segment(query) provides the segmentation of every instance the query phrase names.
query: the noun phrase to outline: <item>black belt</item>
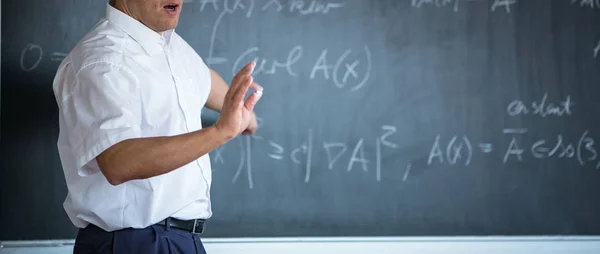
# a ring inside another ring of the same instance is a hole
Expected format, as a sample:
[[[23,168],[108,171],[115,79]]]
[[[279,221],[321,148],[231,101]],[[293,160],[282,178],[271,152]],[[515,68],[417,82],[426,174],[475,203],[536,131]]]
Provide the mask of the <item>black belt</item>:
[[[167,226],[167,220],[169,223],[169,227],[175,228],[191,232],[191,233],[200,234],[203,232],[205,219],[183,220],[181,220],[173,218],[169,218],[156,223],[156,225]]]

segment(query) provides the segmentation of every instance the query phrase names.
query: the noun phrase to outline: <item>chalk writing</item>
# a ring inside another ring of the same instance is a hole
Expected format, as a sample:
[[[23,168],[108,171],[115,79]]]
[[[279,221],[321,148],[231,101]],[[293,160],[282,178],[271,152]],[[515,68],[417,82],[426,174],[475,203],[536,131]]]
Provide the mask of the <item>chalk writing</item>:
[[[452,5],[455,12],[458,12],[458,9],[460,0],[412,0],[410,4],[414,7],[419,8],[424,5],[432,5],[439,8],[439,7],[443,7],[447,6]]]
[[[42,61],[43,55],[43,50],[40,45],[32,44],[31,43],[26,45],[26,47],[22,50],[20,59],[20,63],[21,69],[27,72],[29,72],[37,68],[41,61]],[[26,59],[30,54],[34,60],[33,64],[27,65],[26,63]]]
[[[465,135],[459,139],[459,137],[455,135],[451,139],[445,147],[445,153],[440,143],[440,135],[437,135],[431,150],[430,151],[427,163],[430,166],[436,157],[440,163],[444,163],[445,159],[450,165],[454,165],[464,160],[464,165],[469,165],[473,153],[470,141]]]
[[[321,77],[326,80],[332,81],[334,86],[341,89],[347,88],[352,92],[357,91],[365,86],[370,78],[372,66],[372,58],[369,46],[364,46],[362,51],[359,51],[360,54],[352,54],[353,50],[349,49],[345,51],[336,59],[335,64],[330,64],[328,49],[322,50],[320,55],[313,63],[309,61],[309,65],[313,66],[308,77],[311,79]],[[288,76],[297,77],[299,72],[306,73],[306,71],[298,71],[299,66],[308,66],[300,63],[303,59],[304,50],[302,46],[298,45],[292,47],[285,57],[278,59],[270,59],[264,56],[258,57],[263,54],[258,47],[252,47],[244,51],[237,57],[232,66],[231,73],[234,76],[245,63],[252,61],[256,61],[257,65],[252,75],[274,75],[280,72],[285,72]],[[212,64],[228,62],[226,58],[218,58],[218,60],[209,60]],[[360,55],[364,59],[358,59]]]
[[[531,102],[531,104],[526,103],[520,100],[515,100],[509,103],[506,111],[509,116],[528,115],[537,115],[542,117],[553,116],[568,116],[572,114],[572,107],[574,104],[571,100],[570,96],[566,96],[564,100],[556,104],[548,102],[548,95],[546,92],[538,103],[538,101]]]
[[[495,11],[496,8],[499,8],[504,7],[505,11],[508,13],[512,12],[511,11],[510,6],[517,3],[517,0],[494,0],[494,1],[490,9],[492,10],[490,11]]]
[[[274,7],[277,12],[281,12],[283,8],[283,6],[280,0],[270,0],[260,9],[263,11],[264,11],[272,7]]]
[[[396,127],[394,126],[385,125],[381,127],[383,128],[382,129],[385,133],[381,136],[380,140],[382,144],[391,148],[397,148],[398,146],[397,144],[390,142],[392,141],[387,140],[388,137],[396,133],[397,131]]]
[[[326,141],[320,142],[316,147],[312,129],[308,129],[306,140],[296,147],[285,147],[273,140],[264,139],[253,142],[266,142],[269,148],[263,150],[268,158],[278,161],[282,161],[288,159],[294,164],[302,166],[304,177],[303,182],[308,183],[311,179],[314,166],[312,161],[314,156],[318,153],[325,156],[328,162],[325,169],[332,172],[335,168],[336,164],[341,164],[344,168],[343,172],[351,173],[356,168],[361,169],[362,172],[373,172],[368,169],[372,162],[367,155],[365,148],[365,143],[367,139],[363,138],[358,139],[350,151],[347,144],[342,142]],[[246,173],[249,189],[254,188],[253,169],[251,165],[253,158],[263,156],[260,153],[254,154],[251,149],[251,136],[236,138],[238,148],[240,154],[235,174],[231,182],[235,184],[242,174]],[[381,181],[383,174],[381,166],[382,151],[387,148],[393,149],[399,147],[391,140],[396,132],[396,126],[385,125],[381,127],[382,135],[374,139],[375,147],[375,163],[376,167],[375,174],[375,178],[377,182]],[[236,162],[230,159],[228,160],[223,159],[223,152],[236,146],[229,143],[215,150],[212,154],[211,159],[215,165],[223,165],[229,163]],[[340,161],[345,154],[348,158],[347,163]]]
[[[506,134],[524,134],[528,132],[528,129],[524,128],[505,128],[504,130],[503,128],[503,133]]]
[[[221,147],[217,147],[214,151],[214,158],[215,163],[219,163],[223,164],[226,162],[224,162],[222,153],[223,153],[225,147],[223,146],[219,146]]]
[[[201,4],[200,9],[201,13],[205,9],[206,5],[211,4],[213,8],[215,11],[219,11],[219,7],[217,3],[217,0],[199,0],[200,4]]]
[[[291,155],[292,161],[297,164],[302,164],[301,160],[297,157],[299,153],[303,153],[305,155],[305,159],[306,161],[304,162],[305,168],[305,183],[308,183],[310,180],[311,169],[312,155],[312,139],[313,141],[312,134],[312,129],[308,129],[308,137],[306,142],[301,145],[301,146],[293,150],[292,149]]]
[[[284,148],[280,145],[272,141],[269,141],[269,145],[275,150],[272,153],[268,154],[269,157],[276,160],[282,160],[283,158]]]
[[[235,0],[231,1],[227,0],[223,0],[223,9],[217,18],[213,26],[210,39],[208,54],[208,58],[207,65],[210,66],[216,62],[217,63],[224,61],[224,59],[213,58],[215,40],[218,29],[224,17],[228,14],[232,14],[238,10],[246,10],[246,16],[250,17],[254,8],[254,1],[251,1],[248,7],[244,4],[242,0]],[[211,2],[216,12],[218,10],[218,6],[214,0],[202,0],[202,4],[201,9],[203,9],[207,4]]]
[[[303,50],[302,46],[295,46],[288,54],[286,60],[280,62],[276,60],[270,60],[263,58],[254,57],[253,59],[245,59],[251,56],[251,54],[256,53],[259,49],[258,47],[254,47],[250,48],[242,53],[236,60],[233,65],[232,70],[232,74],[235,75],[243,65],[252,60],[256,61],[256,66],[253,75],[265,74],[270,75],[275,74],[277,70],[281,68],[286,70],[290,76],[297,76],[296,72],[293,69],[294,64],[296,64],[303,54]]]
[[[250,136],[247,136],[245,137],[246,141],[246,158],[247,164],[246,162],[247,175],[249,187],[251,189],[253,189],[253,183],[252,168],[251,157],[252,159],[251,140]]]
[[[420,8],[424,5],[438,7],[436,8],[452,7],[454,12],[459,12],[459,6],[461,2],[485,2],[487,1],[475,0],[411,0],[411,6],[415,8]],[[518,0],[494,0],[489,9],[493,12],[498,8],[504,8],[507,13],[511,12],[510,6],[516,4]]]
[[[25,46],[21,52],[20,59],[20,66],[22,70],[26,72],[30,72],[38,68],[39,66],[45,58],[45,54],[43,48],[39,45],[30,43]],[[62,62],[68,54],[61,52],[52,52],[49,59],[52,62]]]
[[[520,148],[517,141],[515,137],[514,136],[511,140],[509,145],[504,155],[503,162],[504,163],[506,163],[510,155],[511,156],[517,156],[518,160],[521,161],[522,161],[522,155],[524,151],[524,150]]]
[[[367,82],[370,76],[372,65],[371,53],[369,47],[365,45],[364,50],[365,58],[364,62],[350,57],[353,51],[350,49],[346,50],[337,60],[333,66],[327,65],[327,50],[323,50],[323,52],[314,65],[311,74],[311,80],[315,77],[317,71],[322,71],[326,80],[332,79],[335,86],[339,88],[344,88],[351,85],[350,91],[356,91],[363,87]],[[272,75],[276,74],[278,70],[283,69],[291,76],[295,77],[299,74],[294,70],[294,65],[300,61],[303,55],[303,46],[297,45],[292,48],[284,59],[269,59],[255,56],[260,53],[258,47],[252,47],[242,52],[235,60],[232,67],[232,74],[235,75],[242,65],[252,60],[257,61],[257,67],[252,75],[257,75],[261,74]],[[214,51],[216,37],[218,29],[224,17],[228,14],[232,14],[238,11],[244,11],[247,17],[251,17],[252,13],[255,9],[255,1],[246,1],[238,0],[232,1],[224,0],[222,7],[217,0],[200,0],[200,11],[204,11],[210,5],[214,11],[221,11],[216,20],[212,29],[206,62],[209,67],[216,64],[223,64],[228,62],[228,58],[222,57],[214,56]],[[309,1],[301,0],[282,1],[278,0],[270,0],[265,2],[259,9],[263,11],[274,9],[279,12],[287,9],[291,13],[298,13],[302,15],[315,14],[327,14],[333,9],[338,9],[346,5],[342,2],[328,2],[326,3],[314,0]],[[357,69],[363,65],[362,72]]]
[[[246,158],[244,155],[245,155],[246,151],[245,152],[246,147],[244,146],[243,141],[239,138],[237,138],[239,146],[240,146],[240,151],[242,151],[240,154],[240,158],[239,162],[238,167],[234,176],[232,180],[233,183],[235,183],[241,174],[244,167],[245,162]],[[247,179],[248,179],[249,184],[249,188],[251,188],[253,187],[252,178],[248,175]]]
[[[310,79],[314,79],[318,74],[322,74],[324,79],[327,80],[332,79],[336,87],[343,88],[347,86],[350,76],[356,82],[351,89],[351,91],[356,91],[363,87],[369,79],[372,66],[371,52],[368,46],[364,46],[365,66],[361,76],[356,70],[357,66],[362,63],[358,60],[350,60],[349,57],[353,50],[346,50],[337,60],[334,65],[329,65],[327,60],[328,58],[328,49],[323,50],[318,58],[315,62],[310,73]]]
[[[62,62],[67,55],[67,53],[57,52],[53,52],[51,56],[51,61],[56,62]]]
[[[396,126],[385,125],[381,127],[383,132],[384,130],[384,134],[378,139],[376,139],[376,178],[378,182],[381,181],[381,153],[382,145],[386,146],[390,148],[396,148],[399,146],[398,145],[386,139],[390,136],[396,133],[397,131]]]
[[[531,145],[530,150],[533,157],[539,159],[554,157],[563,158],[574,158],[577,152],[577,160],[582,166],[586,162],[581,156],[583,148],[594,154],[591,158],[595,159],[596,151],[593,147],[594,140],[588,137],[588,131],[585,131],[583,135],[581,136],[579,144],[565,143],[561,134],[558,134],[555,142],[548,144],[545,139],[538,140]],[[506,163],[510,155],[515,155],[518,161],[522,161],[522,155],[525,150],[520,147],[516,137],[512,137],[510,145],[505,154],[503,162]],[[574,147],[578,144],[578,148]]]
[[[600,0],[571,0],[571,4],[579,3],[581,7],[587,6],[591,8],[600,8]]]
[[[286,1],[276,0],[268,0],[266,4],[262,6],[261,10],[264,11],[270,10],[274,10],[278,12],[286,11],[290,13],[297,13],[301,15],[320,14],[328,14],[331,10],[344,7],[345,4],[341,2],[331,2],[325,3],[315,0],[290,0]]]
[[[563,134],[557,134],[551,138],[542,138],[526,144],[519,138],[528,133],[527,129],[520,128],[504,129],[503,133],[511,138],[502,155],[502,163],[515,162],[521,162],[525,160],[525,155],[535,159],[547,159],[551,158],[562,159],[572,159],[582,166],[591,163],[596,163],[595,168],[600,169],[600,160],[598,160],[598,152],[595,147],[595,141],[590,135],[588,130],[584,131],[577,140],[568,141]],[[474,153],[471,147],[472,143],[466,135],[461,136],[455,135],[451,137],[447,143],[443,143],[441,139],[441,135],[437,135],[433,142],[427,162],[428,165],[438,164],[459,165],[469,166]],[[483,142],[479,144],[482,154],[489,154],[493,152],[493,143]]]
[[[369,162],[369,160],[365,158],[363,143],[364,139],[360,139],[357,143],[353,151],[347,167],[347,171],[350,172],[353,168],[354,163],[360,163],[364,172],[368,171],[367,165]]]
[[[598,41],[598,43],[596,47],[595,47],[593,51],[594,53],[594,58],[597,58],[600,53],[600,41]]]
[[[377,139],[375,140],[376,158],[376,179],[378,182],[381,181],[381,139]]]
[[[479,146],[480,150],[484,153],[491,153],[493,150],[493,144],[489,143],[483,143],[479,144]]]
[[[345,6],[345,3],[341,1],[333,2],[313,0],[264,0],[258,1],[254,0],[197,0],[200,4],[200,12],[204,11],[212,7],[212,10],[217,11],[225,10],[230,13],[232,13],[237,10],[246,10],[246,17],[251,17],[256,10],[257,9],[261,11],[270,11],[296,13],[301,15],[322,14],[329,14],[332,10],[341,8]],[[223,6],[220,5],[219,1],[223,1]],[[255,7],[256,4],[263,4],[259,6]]]
[[[405,181],[407,180],[411,169],[412,168],[412,164],[410,163],[408,163],[406,167],[405,174],[404,172],[403,179],[401,180]]]
[[[342,8],[345,5],[342,3],[321,3],[315,0],[308,1],[300,0],[293,0],[289,2],[289,12],[292,13],[296,12],[302,15],[317,14],[325,14],[329,13],[333,9]]]
[[[360,63],[358,60],[354,60],[351,64],[345,63],[348,57],[352,50],[348,50],[339,58],[334,67],[333,76],[333,80],[337,87],[342,88],[347,85],[348,78],[351,74],[354,79],[358,81],[355,86],[350,90],[356,91],[364,86],[368,79],[370,75],[371,67],[371,55],[369,47],[365,46],[364,49],[365,54],[367,63],[366,64],[367,68],[365,72],[364,76],[361,80],[355,70],[356,66]],[[342,63],[344,63],[344,67],[343,74],[341,82],[338,78],[339,73],[340,69]]]
[[[225,58],[213,56],[216,37],[219,28],[222,21],[226,15],[235,13],[238,11],[242,11],[248,19],[251,17],[256,8],[255,4],[255,0],[222,0],[222,6],[220,5],[219,0],[199,0],[200,4],[200,11],[202,12],[211,7],[213,11],[220,12],[216,19],[212,29],[211,34],[208,52],[207,63],[209,67],[215,64],[221,64],[227,61]],[[278,12],[285,10],[287,10],[291,13],[298,13],[302,15],[317,14],[327,14],[333,9],[341,8],[346,4],[339,2],[335,2],[324,3],[314,0],[309,1],[301,0],[296,0],[286,1],[283,3],[279,0],[270,0],[258,8],[262,11],[274,9]],[[287,5],[287,8],[283,8]]]
[[[340,157],[340,156],[346,152],[347,148],[346,144],[337,142],[337,143],[324,142],[323,147],[325,149],[328,160],[328,170],[332,170],[335,163]],[[334,153],[335,150],[338,150],[337,153]]]
[[[576,155],[577,155],[577,159],[580,165],[584,166],[587,162],[596,160],[598,154],[594,147],[595,143],[594,139],[590,137],[589,136],[589,132],[587,129],[582,135],[579,140],[577,144]],[[586,151],[588,156],[584,158],[584,153],[581,151]],[[596,166],[597,169],[600,168],[600,160]]]

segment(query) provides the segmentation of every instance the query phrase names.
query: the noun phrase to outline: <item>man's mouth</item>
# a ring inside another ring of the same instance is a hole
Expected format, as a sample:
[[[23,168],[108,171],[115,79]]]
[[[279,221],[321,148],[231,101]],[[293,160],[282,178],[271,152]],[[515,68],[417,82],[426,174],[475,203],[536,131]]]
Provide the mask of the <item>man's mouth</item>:
[[[170,5],[166,5],[165,4],[164,9],[171,13],[176,12],[178,7],[180,6],[177,4],[168,4]]]

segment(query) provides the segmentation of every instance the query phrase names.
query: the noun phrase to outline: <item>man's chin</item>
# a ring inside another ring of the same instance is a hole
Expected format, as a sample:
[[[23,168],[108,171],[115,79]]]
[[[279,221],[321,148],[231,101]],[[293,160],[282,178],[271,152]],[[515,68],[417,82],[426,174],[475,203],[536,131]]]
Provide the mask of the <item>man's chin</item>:
[[[167,23],[169,24],[164,24],[164,25],[160,27],[160,31],[166,31],[175,29],[177,26],[177,22],[172,23],[172,22]]]

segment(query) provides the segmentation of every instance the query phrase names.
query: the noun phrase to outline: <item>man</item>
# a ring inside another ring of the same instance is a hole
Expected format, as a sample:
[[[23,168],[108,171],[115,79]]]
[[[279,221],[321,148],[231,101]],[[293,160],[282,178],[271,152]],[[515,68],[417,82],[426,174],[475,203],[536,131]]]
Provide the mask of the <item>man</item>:
[[[203,230],[204,220],[212,216],[210,195],[211,175],[209,152],[241,134],[252,135],[257,127],[253,109],[262,94],[262,87],[253,82],[252,73],[255,63],[249,63],[233,79],[229,87],[215,71],[208,68],[198,54],[174,31],[182,8],[183,0],[114,0],[107,4],[106,16],[79,42],[60,65],[53,86],[59,110],[60,133],[57,145],[69,191],[63,206],[73,224],[79,228],[74,247],[74,253],[206,253],[198,235]],[[205,106],[221,113],[215,125],[205,128],[201,126],[201,110]],[[250,88],[257,91],[244,100],[244,96]]]

